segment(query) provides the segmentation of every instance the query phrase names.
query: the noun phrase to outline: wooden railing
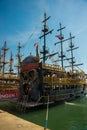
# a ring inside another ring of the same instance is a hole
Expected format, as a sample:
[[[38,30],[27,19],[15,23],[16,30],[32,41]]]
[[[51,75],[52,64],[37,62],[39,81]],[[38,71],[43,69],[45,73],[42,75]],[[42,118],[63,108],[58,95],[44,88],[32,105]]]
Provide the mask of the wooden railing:
[[[58,84],[56,83],[63,84],[73,84],[71,83],[76,84],[83,84],[87,81],[85,79],[81,79],[69,78],[64,78],[50,77],[43,77],[43,82],[46,83],[50,84],[54,83]]]

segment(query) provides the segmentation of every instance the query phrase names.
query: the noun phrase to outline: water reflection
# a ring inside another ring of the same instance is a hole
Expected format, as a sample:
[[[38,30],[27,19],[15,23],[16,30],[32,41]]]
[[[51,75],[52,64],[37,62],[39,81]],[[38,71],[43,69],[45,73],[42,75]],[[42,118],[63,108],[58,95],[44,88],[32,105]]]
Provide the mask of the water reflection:
[[[69,102],[65,102],[66,105],[68,105],[80,107],[87,107],[87,105],[77,103]]]

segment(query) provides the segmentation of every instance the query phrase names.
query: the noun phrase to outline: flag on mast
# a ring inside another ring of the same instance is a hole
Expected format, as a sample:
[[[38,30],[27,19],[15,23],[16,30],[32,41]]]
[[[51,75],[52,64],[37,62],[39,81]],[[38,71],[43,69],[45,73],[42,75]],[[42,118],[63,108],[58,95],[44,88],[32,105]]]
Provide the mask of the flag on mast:
[[[61,33],[60,35],[59,35],[54,36],[60,39],[60,40],[64,39],[64,37]]]

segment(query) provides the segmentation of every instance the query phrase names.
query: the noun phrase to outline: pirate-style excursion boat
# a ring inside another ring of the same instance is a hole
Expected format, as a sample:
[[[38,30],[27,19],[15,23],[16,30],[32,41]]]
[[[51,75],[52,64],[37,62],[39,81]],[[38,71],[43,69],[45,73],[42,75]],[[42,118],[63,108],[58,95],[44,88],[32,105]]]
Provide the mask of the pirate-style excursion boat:
[[[8,52],[9,48],[7,48],[6,40],[5,42],[2,48],[1,47],[0,58],[0,101],[5,100],[6,100],[14,98],[18,98],[20,93],[19,92],[19,83],[20,79],[19,77],[19,73],[15,74],[17,73],[14,73],[13,68],[13,56],[11,51],[11,53],[9,63],[7,60],[6,62],[6,58],[7,50]],[[18,51],[20,51],[20,43],[18,46]],[[20,59],[19,54],[18,52],[18,60]],[[17,65],[18,69],[19,71],[19,65]],[[7,72],[6,70],[7,67]]]
[[[62,101],[68,101],[86,95],[86,76],[84,72],[80,70],[80,71],[74,68],[78,66],[83,64],[77,64],[75,63],[75,59],[73,51],[79,47],[74,47],[74,45],[72,42],[73,37],[70,32],[70,36],[68,39],[64,39],[64,37],[62,33],[62,30],[66,27],[62,27],[61,22],[60,24],[60,28],[58,29],[59,35],[55,36],[59,39],[59,42],[56,42],[55,45],[60,43],[61,49],[61,53],[59,57],[61,62],[61,66],[56,64],[47,64],[46,61],[48,57],[51,57],[58,54],[58,52],[51,54],[47,53],[49,52],[46,47],[46,37],[47,35],[52,33],[53,30],[49,31],[48,27],[47,26],[47,20],[51,17],[46,17],[46,12],[44,15],[43,26],[43,30],[42,28],[43,35],[38,38],[42,39],[43,37],[44,42],[43,49],[40,53],[42,54],[42,57],[39,56],[38,49],[38,43],[33,44],[36,48],[36,56],[29,55],[29,56],[24,59],[21,63],[20,72],[20,91],[21,95],[18,99],[17,101],[12,101],[17,104],[17,108],[23,111],[27,108],[43,105],[47,104],[48,100],[48,96],[49,98],[49,102],[50,104]],[[68,40],[70,41],[69,50],[66,51],[69,52],[70,52],[71,56],[72,57],[66,58],[63,52],[63,43]],[[64,66],[64,62],[65,60],[69,61],[70,65],[68,66]],[[67,71],[66,67],[70,68],[72,68]]]

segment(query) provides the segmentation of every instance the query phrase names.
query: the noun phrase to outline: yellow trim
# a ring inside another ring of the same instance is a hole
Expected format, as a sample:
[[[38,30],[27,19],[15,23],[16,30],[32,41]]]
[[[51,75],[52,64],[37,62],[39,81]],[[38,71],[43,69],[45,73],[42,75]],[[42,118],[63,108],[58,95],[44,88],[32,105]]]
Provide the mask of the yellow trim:
[[[52,70],[65,72],[65,69],[60,67],[59,65],[54,65],[42,63],[42,68],[45,69]]]

